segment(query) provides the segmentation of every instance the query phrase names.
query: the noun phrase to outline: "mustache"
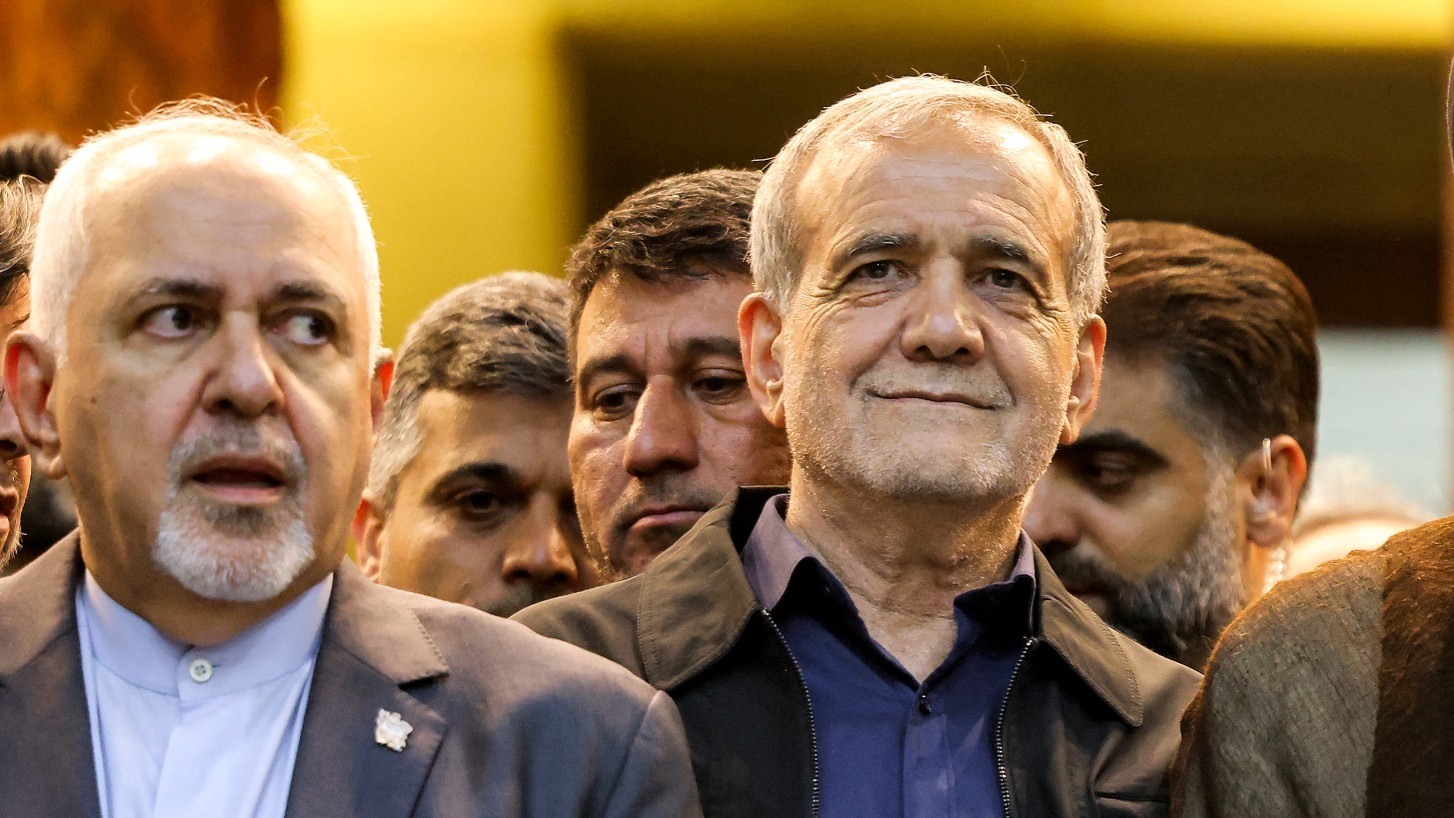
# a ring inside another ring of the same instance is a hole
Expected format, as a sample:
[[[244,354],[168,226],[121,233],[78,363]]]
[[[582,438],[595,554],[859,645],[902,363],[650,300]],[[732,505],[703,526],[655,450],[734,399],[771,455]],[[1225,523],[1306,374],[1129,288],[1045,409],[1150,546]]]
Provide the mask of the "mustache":
[[[614,530],[624,533],[648,508],[668,506],[708,510],[722,500],[721,493],[707,489],[695,484],[681,475],[669,474],[633,481],[632,486],[621,499],[612,515],[611,525]]]
[[[214,458],[225,456],[247,457],[266,461],[279,466],[284,484],[295,485],[305,476],[306,468],[300,446],[291,432],[279,422],[252,422],[233,419],[218,420],[215,425],[180,442],[173,449],[168,460],[168,474],[175,484],[183,482],[204,463]]]
[[[986,367],[967,368],[959,365],[938,363],[898,364],[877,366],[860,375],[853,385],[861,391],[877,395],[915,394],[941,396],[964,401],[978,407],[1000,409],[1011,407],[1013,400],[1004,381]]]

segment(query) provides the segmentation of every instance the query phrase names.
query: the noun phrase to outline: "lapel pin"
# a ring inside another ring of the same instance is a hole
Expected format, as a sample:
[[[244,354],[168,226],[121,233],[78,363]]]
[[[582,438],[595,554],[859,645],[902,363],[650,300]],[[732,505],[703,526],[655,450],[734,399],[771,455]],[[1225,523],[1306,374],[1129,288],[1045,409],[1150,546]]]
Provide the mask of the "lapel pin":
[[[376,743],[386,747],[396,752],[402,752],[407,744],[408,737],[413,731],[412,725],[403,719],[400,713],[380,709],[377,713],[374,738]]]

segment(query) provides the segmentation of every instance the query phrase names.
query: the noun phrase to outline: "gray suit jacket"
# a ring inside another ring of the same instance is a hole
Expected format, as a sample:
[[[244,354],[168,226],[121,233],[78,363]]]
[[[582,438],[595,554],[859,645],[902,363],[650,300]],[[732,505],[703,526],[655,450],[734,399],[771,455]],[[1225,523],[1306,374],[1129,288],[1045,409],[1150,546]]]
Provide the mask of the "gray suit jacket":
[[[337,572],[307,707],[287,808],[289,818],[376,818],[494,816],[700,816],[681,720],[670,700],[609,661],[471,609],[372,584],[347,560]],[[100,818],[74,606],[74,591],[82,570],[75,533],[14,577],[0,580],[0,816]],[[394,752],[373,740],[378,710],[396,711],[415,728],[402,752]]]

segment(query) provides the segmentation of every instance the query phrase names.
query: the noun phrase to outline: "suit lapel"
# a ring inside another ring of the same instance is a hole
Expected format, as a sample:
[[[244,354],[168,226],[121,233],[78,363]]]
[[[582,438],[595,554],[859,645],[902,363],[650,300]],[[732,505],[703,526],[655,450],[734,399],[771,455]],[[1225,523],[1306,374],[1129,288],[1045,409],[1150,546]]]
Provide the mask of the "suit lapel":
[[[372,585],[347,559],[338,571],[313,678],[286,813],[291,818],[406,818],[412,811],[446,731],[445,719],[400,686],[445,675],[449,669],[417,617],[398,593]],[[376,741],[376,725],[380,712],[397,713],[411,728],[402,750],[393,750]]]
[[[78,553],[78,536],[73,533],[16,576],[0,584],[0,738],[0,803],[0,815],[99,817],[100,809],[74,607],[74,587],[82,569]]]

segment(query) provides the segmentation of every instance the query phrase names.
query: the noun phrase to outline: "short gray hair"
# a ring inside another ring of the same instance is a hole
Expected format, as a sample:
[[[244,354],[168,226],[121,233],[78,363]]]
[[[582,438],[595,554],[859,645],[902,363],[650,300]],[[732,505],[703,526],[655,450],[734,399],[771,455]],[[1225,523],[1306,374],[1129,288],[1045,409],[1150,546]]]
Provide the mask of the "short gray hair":
[[[61,166],[45,198],[37,228],[31,272],[33,329],[51,346],[58,363],[65,361],[67,313],[78,283],[91,258],[87,210],[98,181],[115,157],[127,148],[157,139],[180,136],[203,136],[261,144],[313,171],[340,199],[352,215],[357,251],[365,279],[366,306],[370,325],[370,349],[376,358],[381,350],[380,282],[377,250],[367,213],[355,184],[325,158],[302,148],[298,139],[279,133],[267,120],[219,99],[201,98],[165,104],[135,122],[87,139]]]
[[[466,393],[499,393],[526,397],[569,400],[570,390],[566,348],[567,318],[571,296],[565,281],[535,272],[508,272],[458,287],[428,307],[406,333],[378,433],[367,485],[377,508],[387,515],[396,499],[398,476],[419,452],[422,442],[417,422],[418,406],[424,394],[433,388]]]
[[[803,127],[789,140],[766,171],[754,203],[751,234],[751,262],[755,285],[778,309],[784,309],[795,291],[802,272],[804,250],[795,210],[799,181],[824,146],[849,141],[900,137],[918,132],[931,123],[947,123],[961,128],[984,118],[999,120],[1019,128],[1047,148],[1072,198],[1074,218],[1068,289],[1076,327],[1082,327],[1098,310],[1105,291],[1105,240],[1104,213],[1082,154],[1063,129],[1045,119],[1020,98],[997,88],[930,75],[894,79],[863,90],[831,106]]]

